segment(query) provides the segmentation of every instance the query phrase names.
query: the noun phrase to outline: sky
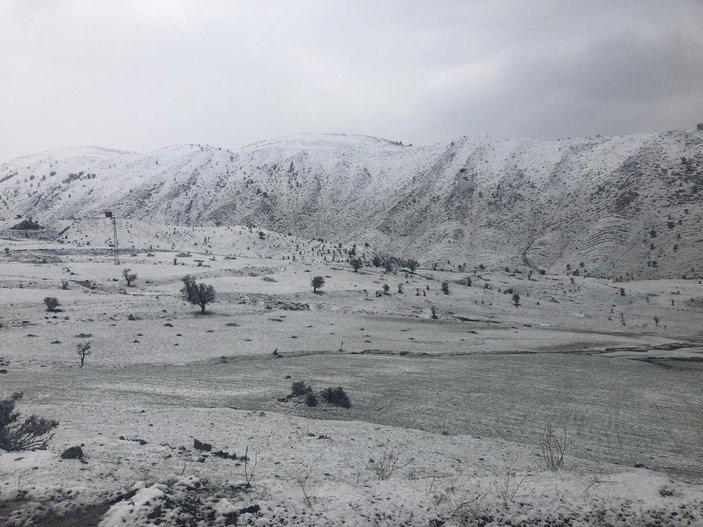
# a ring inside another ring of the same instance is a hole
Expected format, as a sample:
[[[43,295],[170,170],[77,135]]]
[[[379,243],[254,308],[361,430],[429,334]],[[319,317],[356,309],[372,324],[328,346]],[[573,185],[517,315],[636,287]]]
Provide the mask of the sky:
[[[427,144],[475,134],[548,139],[694,128],[703,118],[703,0],[476,1],[316,0],[0,0],[0,161],[64,146],[93,145],[144,152],[175,144],[208,144],[235,149],[258,140],[298,133],[360,133],[416,144]]]

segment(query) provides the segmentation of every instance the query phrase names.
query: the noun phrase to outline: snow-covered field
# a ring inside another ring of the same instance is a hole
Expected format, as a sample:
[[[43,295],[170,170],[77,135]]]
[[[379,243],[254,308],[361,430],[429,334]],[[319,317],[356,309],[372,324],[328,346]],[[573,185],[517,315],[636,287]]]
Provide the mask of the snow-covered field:
[[[73,227],[64,243],[5,239],[0,246],[0,382],[0,396],[25,392],[19,410],[60,421],[46,451],[0,452],[0,525],[442,525],[664,525],[703,525],[703,285],[694,279],[616,282],[599,279],[490,268],[459,273],[420,267],[416,273],[365,266],[355,273],[348,263],[330,260],[332,244],[241,228],[133,227],[143,238],[130,241],[121,266],[114,266],[102,231]],[[342,386],[352,401],[348,410],[322,403],[313,408],[287,396],[298,379],[319,388]],[[180,298],[181,278],[188,273],[217,289],[217,299],[203,315]],[[550,425],[567,436],[566,456],[561,470],[546,470],[539,435]],[[75,345],[90,340],[92,349],[81,369]],[[85,460],[59,458],[65,448],[81,445]],[[61,301],[59,312],[47,312],[42,299],[51,296]],[[311,277],[320,275],[327,281],[318,295],[310,287]],[[138,276],[129,288],[120,273],[127,267]],[[210,452],[194,448],[194,439],[213,445]],[[513,305],[511,289],[520,295],[520,307]]]

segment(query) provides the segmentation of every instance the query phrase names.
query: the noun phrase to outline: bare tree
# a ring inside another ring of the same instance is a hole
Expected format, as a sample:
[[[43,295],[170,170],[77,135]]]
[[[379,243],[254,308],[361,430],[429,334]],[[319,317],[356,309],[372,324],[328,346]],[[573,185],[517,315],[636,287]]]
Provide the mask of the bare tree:
[[[81,369],[84,365],[85,357],[91,354],[91,341],[81,342],[77,344],[77,353],[80,359],[80,365]]]
[[[539,443],[541,452],[541,456],[548,470],[555,471],[562,467],[567,444],[567,437],[566,428],[564,427],[561,434],[556,431],[550,423],[541,432],[539,438]]]
[[[258,455],[255,453],[253,465],[252,464],[250,468],[249,462],[250,460],[248,454],[248,444],[245,448],[244,459],[243,457],[244,465],[244,472],[246,483],[246,488],[251,488],[258,460]]]
[[[308,487],[308,481],[311,476],[312,470],[310,466],[305,466],[294,472],[293,477],[297,485],[298,485],[302,492],[305,504],[309,507],[313,507],[313,497],[310,493]]]
[[[137,274],[135,273],[131,273],[131,269],[127,268],[124,268],[122,272],[122,276],[123,276],[126,282],[128,287],[132,285],[132,282],[136,280],[137,278]]]

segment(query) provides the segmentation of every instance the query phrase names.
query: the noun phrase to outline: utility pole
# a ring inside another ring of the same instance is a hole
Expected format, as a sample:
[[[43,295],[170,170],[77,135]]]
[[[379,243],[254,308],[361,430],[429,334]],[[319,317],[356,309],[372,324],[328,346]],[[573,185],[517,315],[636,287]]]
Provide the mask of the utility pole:
[[[112,219],[113,231],[113,245],[114,265],[120,265],[119,254],[118,238],[117,233],[117,225],[116,218],[113,211],[105,211],[105,217]]]

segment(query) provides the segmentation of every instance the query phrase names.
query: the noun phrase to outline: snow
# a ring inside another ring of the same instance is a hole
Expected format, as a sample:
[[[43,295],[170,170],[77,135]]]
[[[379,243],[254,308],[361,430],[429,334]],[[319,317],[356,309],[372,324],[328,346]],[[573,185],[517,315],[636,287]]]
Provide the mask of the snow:
[[[49,229],[38,233],[0,233],[0,397],[23,390],[20,412],[57,419],[60,424],[45,451],[0,453],[0,525],[52,525],[60,519],[82,525],[332,525],[425,526],[438,519],[447,525],[703,525],[701,385],[703,288],[699,277],[701,208],[678,173],[681,156],[700,158],[700,139],[689,131],[613,138],[588,138],[551,142],[471,136],[428,147],[413,147],[366,136],[306,134],[263,142],[234,151],[199,145],[180,145],[145,154],[81,147],[31,156],[0,165],[0,215],[5,229],[30,212]],[[313,408],[287,396],[298,379],[317,389],[342,386],[353,403],[348,410],[322,403]],[[554,472],[545,467],[540,436],[549,425],[567,430],[568,445],[563,466]],[[216,287],[217,299],[203,316],[180,295],[184,275]],[[599,185],[637,189],[640,209],[612,211],[614,197],[597,197]],[[417,273],[372,267],[373,255],[391,253],[419,258]],[[117,209],[121,266],[112,262],[112,225],[102,211]],[[93,352],[79,369],[75,344],[88,341]],[[64,448],[81,445],[85,460],[61,460]],[[61,310],[45,312],[44,297],[57,297]],[[351,250],[365,263],[356,273],[347,262]],[[312,276],[325,276],[325,285],[317,295],[310,286]],[[92,177],[54,185],[80,170]],[[124,268],[138,275],[132,287],[121,276]],[[195,440],[212,444],[212,451],[195,449]],[[520,294],[520,307],[512,304],[512,291]],[[683,195],[669,188],[681,180]]]
[[[10,525],[23,525],[51,517],[91,518],[105,526],[189,523],[193,525],[277,525],[284,519],[291,525],[426,525],[435,518],[454,526],[484,518],[486,525],[570,518],[574,525],[662,522],[674,526],[701,523],[699,422],[695,410],[703,401],[695,367],[703,349],[696,334],[703,288],[696,280],[633,281],[621,284],[595,278],[515,274],[498,270],[464,273],[419,268],[416,276],[363,266],[356,274],[345,262],[324,262],[332,245],[265,231],[265,239],[246,228],[188,228],[133,222],[123,224],[136,248],[115,267],[104,241],[109,229],[76,228],[67,243],[7,240],[0,281],[2,392],[25,391],[22,411],[59,419],[60,425],[46,452],[0,453],[0,518]],[[349,410],[279,402],[298,378],[315,387],[344,386],[353,401]],[[541,427],[552,420],[567,425],[570,441],[565,468],[557,472],[546,471],[541,461],[538,438]],[[215,286],[220,297],[203,318],[179,299],[180,278],[187,273]],[[82,444],[86,462],[58,459],[63,448]],[[397,467],[386,480],[377,468],[391,451],[398,454]],[[226,459],[192,448],[196,438],[238,458]],[[75,342],[91,340],[93,352],[78,369]],[[53,314],[43,312],[43,297],[58,296],[63,311]],[[311,293],[310,276],[328,276],[321,295]],[[120,275],[124,267],[138,274],[134,287],[126,287]],[[247,487],[242,456],[248,449],[253,486]],[[518,289],[523,304],[517,309],[502,289]],[[147,251],[157,241],[178,248]],[[385,282],[391,286],[389,295],[374,295]],[[441,281],[450,280],[450,295],[441,293]],[[436,306],[440,319],[431,320],[429,307]],[[459,282],[469,273],[472,288]],[[211,238],[206,254],[200,242]]]

